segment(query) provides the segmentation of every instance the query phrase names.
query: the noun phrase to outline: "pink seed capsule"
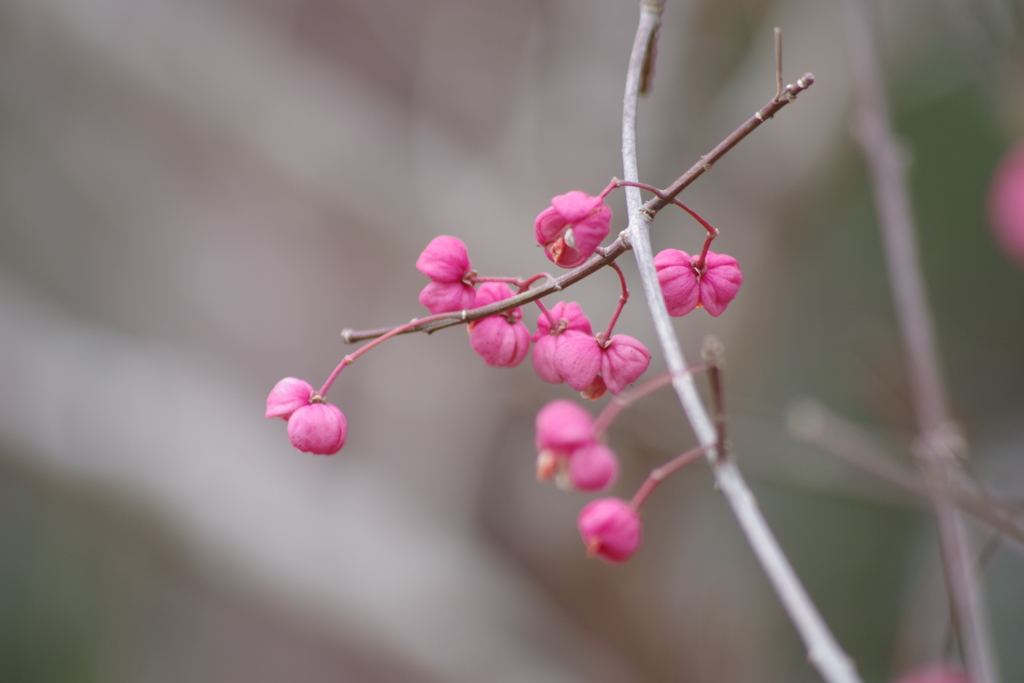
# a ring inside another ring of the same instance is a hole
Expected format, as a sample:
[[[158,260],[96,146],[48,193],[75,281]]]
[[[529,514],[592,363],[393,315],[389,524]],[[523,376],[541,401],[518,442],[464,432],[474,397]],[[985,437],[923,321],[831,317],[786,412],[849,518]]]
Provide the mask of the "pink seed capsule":
[[[582,509],[578,518],[578,527],[589,555],[599,557],[613,563],[625,562],[638,548],[642,538],[641,522],[638,514],[631,508],[627,502],[619,498],[603,498],[591,502]]]
[[[268,395],[266,409],[266,418],[272,418],[277,417],[286,420],[300,407],[308,405],[314,390],[310,384],[297,378],[287,377],[278,382]]]
[[[582,264],[591,256],[610,231],[612,213],[610,208],[605,205],[602,197],[592,197],[580,191],[572,191],[552,198],[552,205],[540,213],[535,222],[535,236],[539,244],[545,248],[545,253],[552,262],[564,268],[572,268]]]
[[[311,403],[296,410],[288,420],[288,435],[292,445],[298,450],[319,455],[331,455],[338,452],[344,445],[347,432],[347,422],[342,412],[335,405],[324,403]]]

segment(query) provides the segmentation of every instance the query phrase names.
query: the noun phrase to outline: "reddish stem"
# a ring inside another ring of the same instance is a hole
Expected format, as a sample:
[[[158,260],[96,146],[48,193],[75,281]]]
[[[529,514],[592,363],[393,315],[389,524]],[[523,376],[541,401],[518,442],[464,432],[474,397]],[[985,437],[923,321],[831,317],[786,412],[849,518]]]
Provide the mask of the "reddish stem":
[[[683,209],[702,225],[707,231],[711,240],[719,234],[718,230],[712,226],[699,215],[685,204],[674,197],[670,198],[662,191],[650,185],[643,183],[621,180],[614,177],[609,187],[637,187],[651,192],[664,201],[670,202]]]
[[[544,305],[540,299],[538,299],[533,302],[536,303],[548,320],[550,329],[554,331],[557,327],[558,323],[554,318],[548,308]]]
[[[629,298],[629,293],[624,275],[620,267],[614,262],[608,264],[615,270],[619,277],[622,289],[622,293],[619,298],[617,307],[611,319],[603,338],[605,343],[611,338],[612,332],[621,312]]]
[[[666,478],[683,467],[701,458],[706,450],[706,446],[698,446],[674,458],[663,465],[652,470],[647,478],[630,501],[628,506],[635,512],[639,512],[640,508],[656,487]]]
[[[345,356],[328,378],[322,387],[314,396],[323,399],[335,379],[344,367],[355,361],[358,357],[372,348],[392,337],[397,335],[408,329],[418,325],[444,319],[448,317],[451,313],[443,313],[412,320],[406,324],[392,329],[361,347],[352,353]]]
[[[607,404],[594,422],[593,431],[596,438],[600,438],[621,410],[635,402],[661,388],[670,384],[673,378],[673,373],[665,372],[650,379],[620,394]],[[706,370],[705,364],[696,364],[686,368],[682,374],[688,374]]]
[[[703,275],[706,264],[706,260],[710,245],[714,238],[714,235],[709,235],[706,239],[700,255],[697,261],[694,265],[694,267],[698,274]]]
[[[660,199],[672,203],[681,208],[702,225],[708,234],[701,253],[694,266],[698,273],[702,273],[706,263],[706,257],[712,241],[718,236],[719,232],[697,213],[685,204],[674,197],[670,198],[662,191],[652,186],[643,183],[621,180],[614,177],[608,187],[610,188],[627,186],[640,188],[653,193]],[[610,190],[606,188],[601,196],[603,197]]]

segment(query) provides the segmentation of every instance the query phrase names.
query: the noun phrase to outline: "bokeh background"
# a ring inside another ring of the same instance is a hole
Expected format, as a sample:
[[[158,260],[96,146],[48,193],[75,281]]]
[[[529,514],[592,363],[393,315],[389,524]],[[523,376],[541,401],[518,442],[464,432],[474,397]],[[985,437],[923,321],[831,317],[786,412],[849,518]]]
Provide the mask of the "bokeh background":
[[[532,220],[554,195],[573,189],[595,193],[621,171],[619,135],[623,78],[639,12],[632,0],[6,0],[0,4],[0,679],[15,682],[435,682],[818,681],[709,474],[698,464],[665,483],[645,508],[645,545],[630,563],[617,567],[586,558],[574,524],[585,497],[533,481],[532,417],[546,401],[575,393],[537,380],[530,367],[490,369],[471,352],[463,330],[393,340],[346,369],[330,394],[350,420],[347,446],[330,459],[291,450],[282,422],[263,419],[265,394],[284,375],[320,384],[346,351],[338,331],[397,324],[422,314],[415,258],[435,234],[459,235],[481,274],[526,276],[552,267],[532,241]],[[802,579],[867,681],[887,681],[910,666],[943,657],[949,629],[931,519],[915,502],[791,437],[785,424],[792,403],[810,396],[862,425],[895,458],[905,460],[914,425],[865,170],[852,136],[854,97],[842,7],[833,0],[668,0],[653,92],[640,106],[640,167],[643,180],[664,187],[775,93],[771,27],[784,28],[786,82],[810,70],[817,84],[686,191],[684,199],[723,231],[715,248],[738,257],[747,279],[738,297],[720,319],[698,311],[676,322],[691,357],[711,332],[728,351],[727,398],[738,460]],[[1006,0],[879,2],[888,90],[909,162],[924,262],[955,409],[971,441],[970,469],[1007,496],[1024,495],[1024,271],[999,250],[985,218],[986,191],[998,161],[1024,133],[1022,8]],[[674,398],[665,392],[627,410],[610,434],[624,464],[616,494],[630,496],[650,468],[694,444]],[[1024,680],[1024,575],[1020,551],[1006,544],[984,566],[989,608],[1005,681]],[[610,270],[569,292],[602,328],[614,307],[618,284]],[[655,224],[655,248],[699,249],[702,230],[681,212],[665,211]],[[630,257],[622,259],[636,294],[617,327],[656,348]],[[625,226],[621,192],[613,199],[617,230]]]

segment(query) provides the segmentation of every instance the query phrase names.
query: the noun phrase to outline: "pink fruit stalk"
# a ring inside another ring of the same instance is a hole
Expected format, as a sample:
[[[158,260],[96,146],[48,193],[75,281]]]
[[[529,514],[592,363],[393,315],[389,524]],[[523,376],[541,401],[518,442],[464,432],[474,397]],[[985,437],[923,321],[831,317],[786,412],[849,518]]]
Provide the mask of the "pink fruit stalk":
[[[521,321],[522,314],[520,306],[512,310],[502,314],[487,317],[469,324],[470,340],[472,348],[488,365],[500,367],[514,367],[524,360],[529,351],[530,343],[530,332]],[[514,294],[508,285],[499,283],[484,283],[477,293],[473,307],[480,307],[509,298]]]
[[[618,498],[605,498],[592,501],[581,510],[578,519],[578,527],[589,555],[599,557],[613,563],[625,562],[638,548],[642,538],[641,522],[638,513],[632,509],[626,501]]]
[[[476,295],[475,289],[469,280],[473,274],[466,247],[462,241],[454,237],[440,236],[432,240],[418,258],[416,264],[417,269],[432,280],[420,293],[419,300],[433,314],[464,310],[473,307]]]
[[[564,268],[572,268],[583,264],[594,252],[610,231],[611,209],[605,205],[603,196],[593,197],[579,191],[571,191],[565,194],[554,197],[550,206],[538,215],[535,222],[535,235],[538,243],[544,247],[546,256],[554,263]]]

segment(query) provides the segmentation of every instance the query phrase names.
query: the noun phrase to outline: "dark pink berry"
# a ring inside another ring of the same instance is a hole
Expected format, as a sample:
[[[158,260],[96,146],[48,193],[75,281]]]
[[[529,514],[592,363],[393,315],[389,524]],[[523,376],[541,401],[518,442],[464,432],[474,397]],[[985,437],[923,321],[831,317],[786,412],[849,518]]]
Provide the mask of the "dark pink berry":
[[[536,430],[535,444],[538,452],[549,450],[557,451],[565,454],[578,447],[595,441],[593,430],[594,419],[587,410],[570,400],[558,399],[547,404],[538,412],[535,422]]]
[[[673,316],[682,316],[699,306],[703,307],[713,316],[719,316],[736,295],[742,283],[742,274],[735,259],[730,256],[711,252],[707,253],[703,272],[697,272],[696,263],[700,258],[675,249],[666,249],[655,256],[654,261],[669,313]]]
[[[472,348],[488,365],[500,367],[514,367],[524,360],[530,349],[530,332],[521,321],[522,314],[520,306],[510,311],[475,321],[468,326]],[[480,307],[509,298],[514,294],[506,284],[498,283],[484,283],[477,293],[473,307]]]
[[[568,458],[568,479],[573,488],[583,491],[595,491],[607,488],[613,484],[617,478],[619,470],[619,463],[615,452],[605,444],[596,442],[579,447],[572,451]]]
[[[476,295],[475,290],[469,279],[473,274],[465,245],[461,240],[450,236],[439,236],[432,240],[418,258],[416,264],[417,269],[432,280],[420,293],[419,300],[433,314],[464,310],[473,307]]]
[[[582,509],[578,518],[578,527],[589,555],[600,557],[610,562],[617,563],[627,560],[639,547],[642,537],[641,521],[638,514],[624,500],[617,498],[603,498],[591,502]]]
[[[280,380],[271,391],[267,398],[266,417],[271,418],[277,417],[286,420],[299,408],[308,404],[314,390],[310,384],[297,378],[290,377]]]
[[[590,322],[575,302],[559,302],[549,311],[550,315],[542,313],[538,318],[537,331],[533,337],[534,345],[532,358],[535,371],[542,380],[555,384],[562,383],[565,379],[558,370],[556,360],[559,349],[563,341],[574,336],[592,337],[592,331]],[[555,325],[553,328],[550,320],[554,320]]]
[[[1024,144],[1017,144],[1002,160],[996,170],[990,186],[988,200],[988,210],[993,230],[998,241],[1005,252],[1018,263],[1024,265]]]
[[[314,402],[297,409],[288,420],[288,435],[293,447],[301,451],[321,455],[331,455],[338,452],[344,446],[347,430],[347,422],[342,412],[336,406],[326,403]]]
[[[700,294],[701,304],[713,317],[721,314],[736,295],[742,283],[743,278],[737,262],[732,256],[708,252],[706,259],[706,270],[700,277]]]
[[[675,249],[667,249],[658,253],[654,258],[654,262],[668,310],[669,315],[676,317],[684,315],[695,309],[700,300],[700,293],[697,274],[690,261],[690,255],[683,251]]]
[[[647,348],[639,341],[627,335],[614,335],[603,350],[601,366],[601,377],[610,392],[617,395],[623,391],[627,385],[635,381],[645,372],[649,365],[651,357]]]
[[[545,248],[545,253],[552,262],[564,268],[572,268],[582,264],[591,256],[610,231],[611,209],[605,205],[602,197],[593,197],[579,191],[571,191],[565,194],[554,197],[551,206],[540,213],[535,222],[535,235],[538,243]]]

